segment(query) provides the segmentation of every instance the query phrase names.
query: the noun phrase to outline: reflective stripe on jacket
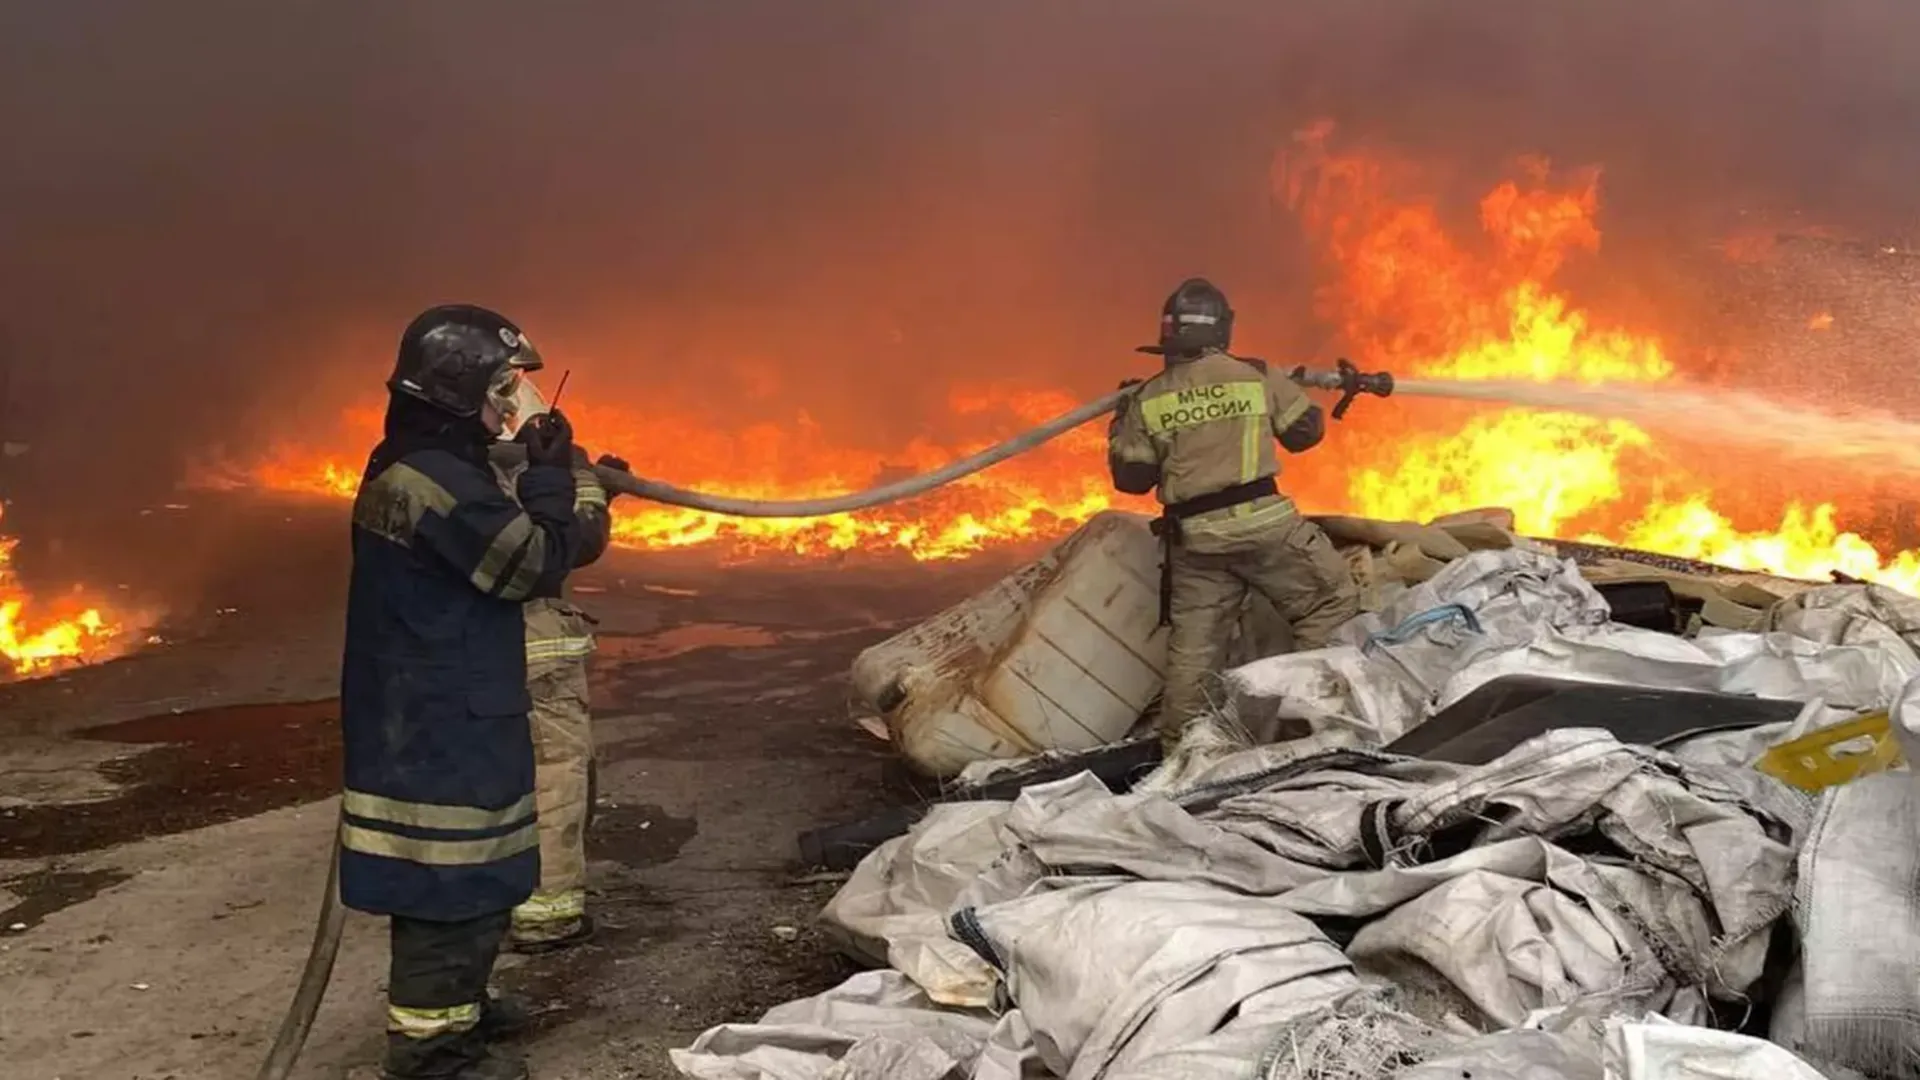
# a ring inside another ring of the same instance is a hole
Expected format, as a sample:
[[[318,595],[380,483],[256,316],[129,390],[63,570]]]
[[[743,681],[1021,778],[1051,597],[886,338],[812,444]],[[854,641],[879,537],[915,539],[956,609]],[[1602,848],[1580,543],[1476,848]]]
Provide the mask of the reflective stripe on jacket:
[[[354,507],[353,554],[341,696],[345,773],[340,890],[343,900],[358,911],[457,922],[510,909],[531,894],[539,874],[522,605],[533,597],[557,595],[580,546],[573,479],[566,469],[531,468],[520,477],[517,502],[503,493],[482,458],[435,447],[402,454],[364,479]]]
[[[584,661],[594,650],[590,616],[562,598],[529,601],[525,614],[525,648],[530,677],[549,665]],[[611,523],[608,494],[592,469],[581,460],[574,465],[574,511],[583,538],[573,568],[588,566],[603,554],[610,540]],[[517,478],[524,473],[525,464],[517,450],[497,448],[491,462],[500,487],[511,495],[515,491]]]
[[[1275,439],[1312,407],[1303,390],[1284,374],[1269,371],[1224,352],[1213,351],[1191,359],[1170,360],[1164,370],[1148,380],[1117,409],[1109,430],[1109,459],[1114,463],[1156,467],[1158,476],[1157,495],[1162,504],[1182,503],[1279,473]],[[1182,523],[1182,534],[1202,543],[1212,536],[1227,537],[1260,532],[1291,517],[1295,511],[1289,498],[1275,496],[1195,516]]]

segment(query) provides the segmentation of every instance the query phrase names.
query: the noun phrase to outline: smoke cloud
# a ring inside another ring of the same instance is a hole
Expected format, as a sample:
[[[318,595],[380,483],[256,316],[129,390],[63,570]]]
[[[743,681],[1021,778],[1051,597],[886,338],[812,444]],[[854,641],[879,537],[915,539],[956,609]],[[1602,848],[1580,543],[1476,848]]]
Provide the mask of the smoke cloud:
[[[423,305],[457,298],[496,306],[521,322],[578,394],[710,416],[716,426],[807,414],[854,444],[887,447],[938,422],[951,384],[999,378],[1098,393],[1145,364],[1125,351],[1151,335],[1160,299],[1183,276],[1204,272],[1229,289],[1250,352],[1305,356],[1332,345],[1312,316],[1312,275],[1295,225],[1269,194],[1271,158],[1301,124],[1330,116],[1350,135],[1454,166],[1434,195],[1471,193],[1516,152],[1603,166],[1607,257],[1635,267],[1751,220],[1785,218],[1880,236],[1911,225],[1920,131],[1920,7],[1900,0],[1632,0],[1578,6],[1527,2],[1164,0],[723,0],[675,4],[421,0],[406,3],[66,0],[0,8],[0,313],[14,365],[6,424],[35,446],[15,495],[46,514],[165,488],[190,454],[324,431],[342,405],[378,395],[399,329]]]

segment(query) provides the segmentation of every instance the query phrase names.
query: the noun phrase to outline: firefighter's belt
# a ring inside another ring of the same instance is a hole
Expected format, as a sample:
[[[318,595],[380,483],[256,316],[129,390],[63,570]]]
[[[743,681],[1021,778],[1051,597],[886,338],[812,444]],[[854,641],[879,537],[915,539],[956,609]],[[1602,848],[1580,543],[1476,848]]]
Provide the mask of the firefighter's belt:
[[[1181,522],[1198,515],[1247,503],[1278,494],[1277,484],[1271,475],[1162,507],[1162,514],[1151,523],[1151,531],[1161,539],[1162,557],[1159,597],[1159,626],[1170,625],[1173,580],[1172,561],[1174,547],[1180,542],[1182,529]]]

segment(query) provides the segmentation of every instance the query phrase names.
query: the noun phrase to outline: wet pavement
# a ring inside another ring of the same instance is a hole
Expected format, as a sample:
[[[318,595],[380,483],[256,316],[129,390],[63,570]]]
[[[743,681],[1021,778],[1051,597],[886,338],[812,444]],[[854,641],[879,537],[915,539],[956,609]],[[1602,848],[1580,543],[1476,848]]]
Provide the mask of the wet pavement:
[[[0,934],[23,933],[37,926],[49,915],[92,898],[104,890],[125,881],[130,875],[119,870],[60,870],[46,869],[0,879],[0,888],[17,898],[14,904],[0,909]]]
[[[811,930],[812,919],[834,886],[807,878],[794,841],[799,831],[819,821],[861,817],[888,802],[889,750],[848,720],[846,672],[855,653],[890,632],[886,627],[815,628],[694,622],[643,635],[602,634],[593,679],[601,794],[587,840],[592,872],[588,905],[598,925],[595,940],[564,955],[516,959],[502,981],[532,999],[543,1030],[573,1041],[582,1037],[574,1025],[604,1025],[609,1032],[667,1029],[684,1033],[755,1014],[776,1003],[825,989],[853,968]]]
[[[339,779],[337,724],[338,580],[307,543],[257,604],[242,591],[221,593],[234,615],[174,622],[203,628],[126,660],[0,690],[0,970],[21,1006],[0,1019],[0,1053],[28,1075],[251,1077],[306,953]],[[794,837],[813,826],[858,819],[905,797],[890,750],[849,719],[848,667],[859,650],[993,580],[1005,566],[819,564],[740,567],[615,552],[580,579],[577,599],[600,619],[592,676],[600,795],[589,837],[592,942],[560,955],[503,960],[501,982],[531,995],[540,1014],[531,1054],[542,1072],[584,1080],[673,1076],[663,1054],[712,1024],[752,1017],[771,1005],[829,987],[852,970],[812,924],[836,885],[800,866]],[[384,934],[356,916],[301,1076],[335,1078],[377,1054]],[[112,1028],[87,1021],[105,995],[122,1017]],[[183,1013],[223,1017],[184,1032],[174,1020]]]
[[[774,644],[781,636],[763,627],[721,623],[694,623],[675,627],[648,635],[602,635],[599,640],[599,652],[603,659],[643,661],[666,659],[699,649],[714,648],[754,648]]]
[[[119,793],[98,801],[0,808],[0,860],[73,854],[142,838],[190,830],[328,797],[339,790],[340,760],[337,702],[235,706],[147,717],[85,730],[81,738],[147,748],[97,767],[103,778],[120,787]]]

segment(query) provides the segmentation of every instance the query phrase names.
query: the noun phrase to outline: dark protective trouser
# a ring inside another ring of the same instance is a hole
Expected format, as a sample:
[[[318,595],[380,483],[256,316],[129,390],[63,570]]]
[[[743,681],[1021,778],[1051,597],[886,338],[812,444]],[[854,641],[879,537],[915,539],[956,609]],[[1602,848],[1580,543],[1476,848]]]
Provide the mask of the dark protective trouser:
[[[1159,721],[1160,737],[1171,746],[1189,721],[1209,710],[1204,680],[1218,670],[1250,589],[1260,590],[1291,625],[1297,650],[1324,647],[1336,628],[1359,613],[1359,592],[1345,561],[1319,526],[1301,516],[1291,516],[1253,543],[1224,552],[1195,552],[1178,543],[1171,547],[1170,629],[1165,687]]]
[[[453,1076],[486,1058],[486,1043],[480,1028],[490,975],[511,920],[507,911],[461,922],[436,922],[392,916],[386,1075],[393,1080],[427,1080]]]

